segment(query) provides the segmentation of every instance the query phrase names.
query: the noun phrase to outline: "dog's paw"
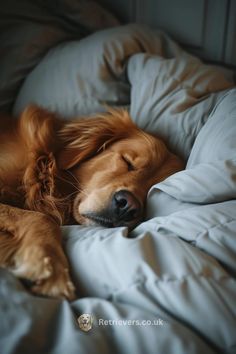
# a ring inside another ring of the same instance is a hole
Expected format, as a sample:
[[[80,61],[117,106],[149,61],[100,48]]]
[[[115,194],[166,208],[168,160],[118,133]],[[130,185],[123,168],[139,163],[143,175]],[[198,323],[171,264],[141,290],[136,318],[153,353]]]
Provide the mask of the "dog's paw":
[[[14,236],[8,236],[4,238],[9,242],[8,248],[12,247],[12,240],[15,240],[15,246],[7,260],[0,256],[0,265],[2,260],[2,264],[6,264],[7,268],[17,277],[25,280],[25,284],[35,293],[51,297],[64,298],[71,300],[75,298],[75,289],[73,285],[68,271],[69,265],[61,244],[61,234],[60,227],[48,216],[38,212],[26,211],[20,211],[21,216],[16,224],[14,231]]]
[[[52,271],[51,276],[45,279],[40,279],[36,281],[34,286],[31,289],[32,292],[36,294],[41,295],[48,296],[56,298],[63,298],[67,299],[71,301],[75,299],[75,288],[71,280],[69,273],[68,268],[63,268],[61,266],[57,267],[58,268],[52,267]]]
[[[19,278],[27,279],[31,281],[32,282],[43,280],[48,278],[52,275],[53,271],[53,267],[52,266],[50,257],[46,256],[45,257],[41,257],[40,261],[36,260],[35,264],[32,264],[32,263],[28,261],[20,262],[18,258],[16,256],[15,259],[15,266],[10,269],[13,274]]]
[[[15,262],[15,267],[11,269],[12,273],[19,278],[26,280],[26,283],[30,284],[30,290],[35,294],[59,298],[65,298],[72,301],[75,297],[75,288],[70,278],[67,261],[62,251],[55,248],[53,251],[57,253],[52,256],[47,253],[44,248],[38,248],[37,251],[29,253],[34,256],[32,257],[16,257]]]

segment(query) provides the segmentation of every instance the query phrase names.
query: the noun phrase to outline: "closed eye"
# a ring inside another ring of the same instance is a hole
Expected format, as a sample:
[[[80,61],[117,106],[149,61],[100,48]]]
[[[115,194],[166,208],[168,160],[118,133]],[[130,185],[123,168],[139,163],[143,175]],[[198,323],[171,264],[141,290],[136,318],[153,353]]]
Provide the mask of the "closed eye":
[[[128,171],[132,171],[135,170],[134,166],[133,165],[127,157],[123,156],[122,157],[123,161],[125,162],[128,168]]]

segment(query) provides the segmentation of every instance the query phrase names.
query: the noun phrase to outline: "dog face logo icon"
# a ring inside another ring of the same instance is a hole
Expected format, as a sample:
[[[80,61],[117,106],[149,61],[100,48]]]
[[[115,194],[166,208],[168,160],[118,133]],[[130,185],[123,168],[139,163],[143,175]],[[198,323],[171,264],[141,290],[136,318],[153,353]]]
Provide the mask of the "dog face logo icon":
[[[90,329],[91,331],[93,320],[92,316],[89,314],[83,314],[78,318],[78,322],[80,329],[86,332],[88,332]]]

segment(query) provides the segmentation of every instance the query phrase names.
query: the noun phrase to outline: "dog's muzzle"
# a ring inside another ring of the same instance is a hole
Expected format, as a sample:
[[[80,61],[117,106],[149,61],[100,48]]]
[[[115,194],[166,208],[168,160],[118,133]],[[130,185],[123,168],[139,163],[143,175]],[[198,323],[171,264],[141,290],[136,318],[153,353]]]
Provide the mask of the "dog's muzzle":
[[[126,190],[121,190],[114,193],[112,197],[110,202],[106,208],[98,212],[91,212],[81,215],[90,220],[94,224],[101,225],[107,227],[113,227],[126,226],[130,229],[134,228],[141,219],[142,218],[143,210],[141,203],[138,200],[130,191]]]

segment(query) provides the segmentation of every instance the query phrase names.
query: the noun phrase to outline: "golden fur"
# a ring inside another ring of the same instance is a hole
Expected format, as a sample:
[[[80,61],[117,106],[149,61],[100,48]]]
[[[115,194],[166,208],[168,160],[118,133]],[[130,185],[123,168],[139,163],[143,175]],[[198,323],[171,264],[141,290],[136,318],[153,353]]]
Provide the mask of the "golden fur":
[[[19,277],[32,281],[32,292],[71,299],[74,297],[74,287],[70,279],[67,261],[61,246],[60,225],[73,222],[88,225],[103,225],[109,227],[124,225],[132,229],[143,217],[147,192],[152,185],[183,168],[183,164],[178,157],[168,151],[163,141],[139,129],[131,120],[126,110],[112,110],[105,114],[99,114],[95,117],[70,121],[64,121],[46,110],[35,106],[28,106],[18,120],[4,116],[0,118],[0,261],[0,265],[8,268]]]

